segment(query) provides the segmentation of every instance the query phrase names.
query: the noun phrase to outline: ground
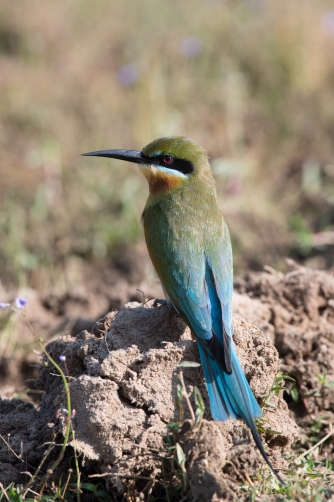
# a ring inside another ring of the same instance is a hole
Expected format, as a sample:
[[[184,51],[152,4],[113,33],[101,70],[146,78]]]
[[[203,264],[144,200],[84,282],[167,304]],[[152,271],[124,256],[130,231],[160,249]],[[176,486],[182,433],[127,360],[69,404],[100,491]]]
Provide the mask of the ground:
[[[83,475],[90,483],[102,480],[90,476],[105,474],[105,490],[116,500],[135,500],[142,493],[153,500],[179,500],[199,500],[203,501],[248,499],[255,488],[258,499],[267,500],[268,487],[258,481],[268,478],[269,472],[257,450],[246,426],[240,421],[220,423],[211,420],[203,376],[200,367],[177,367],[181,361],[198,362],[197,348],[189,329],[178,315],[162,305],[142,301],[128,303],[120,310],[114,309],[95,323],[81,320],[71,324],[72,333],[49,342],[45,349],[58,365],[60,356],[66,356],[66,362],[59,364],[70,377],[71,408],[77,410],[72,419],[76,440],[70,435],[68,443],[75,444]],[[334,279],[332,275],[308,269],[290,262],[290,271],[285,275],[269,268],[261,273],[250,273],[236,280],[234,300],[234,340],[239,358],[255,395],[263,407],[264,415],[258,426],[271,461],[290,485],[290,491],[297,490],[292,500],[305,499],[305,485],[292,489],[291,473],[305,481],[312,496],[321,490],[318,500],[330,500],[333,495],[333,477],[329,460],[333,454],[333,442],[330,436],[313,451],[312,461],[320,467],[310,472],[309,464],[296,463],[296,458],[330,434],[334,411],[333,383],[334,379]],[[27,472],[34,473],[50,442],[61,443],[68,421],[65,410],[67,398],[59,373],[47,359],[30,353],[27,360],[21,353],[19,362],[7,360],[7,368],[16,368],[16,389],[20,378],[26,378],[29,364],[35,356],[38,368],[25,401],[5,398],[0,402],[1,425],[0,480],[5,487],[11,482],[23,484],[27,482]],[[46,312],[49,316],[44,322],[51,327],[64,321],[68,299],[53,298],[47,302],[30,292],[31,303],[27,311],[34,329],[38,330]],[[179,402],[180,370],[184,377],[185,387],[191,394],[190,400],[195,411],[201,408],[194,392],[195,385],[203,397],[204,415],[194,426],[185,401]],[[55,490],[61,474],[65,477],[73,454],[69,445],[62,461],[47,478],[47,485]],[[59,453],[53,448],[33,483],[37,490]],[[270,492],[275,500],[280,500],[279,488],[272,479]],[[16,390],[7,385],[9,371],[2,373],[8,397]],[[89,295],[83,295],[88,315],[90,305]],[[294,379],[284,382],[280,374]],[[88,329],[79,331],[85,322]]]

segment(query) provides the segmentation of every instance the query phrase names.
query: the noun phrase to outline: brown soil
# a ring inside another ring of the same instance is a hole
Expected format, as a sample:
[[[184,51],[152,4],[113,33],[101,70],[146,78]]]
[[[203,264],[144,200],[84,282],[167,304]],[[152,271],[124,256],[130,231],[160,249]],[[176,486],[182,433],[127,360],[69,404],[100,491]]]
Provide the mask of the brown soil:
[[[295,378],[298,392],[300,399],[296,406],[292,407],[296,420],[301,423],[322,413],[333,419],[334,413],[334,393],[332,384],[334,383],[334,275],[324,272],[307,269],[289,261],[292,271],[285,275],[272,270],[267,273],[247,275],[236,282],[236,288],[240,293],[249,295],[251,299],[249,303],[249,311],[244,310],[243,315],[247,320],[260,327],[265,332],[272,334],[272,340],[280,355],[282,373]],[[262,310],[255,309],[251,312],[251,306],[254,301],[254,305],[262,304]],[[320,375],[326,375],[324,385],[320,380]]]
[[[107,487],[117,500],[126,494],[132,501],[142,491],[164,497],[164,482],[175,485],[174,470],[187,479],[194,501],[240,500],[239,486],[266,467],[254,444],[247,427],[240,421],[221,423],[211,421],[203,377],[200,368],[183,368],[185,384],[190,391],[195,384],[200,390],[206,407],[201,429],[193,430],[186,407],[184,424],[179,432],[170,432],[169,441],[180,443],[187,459],[184,473],[166,445],[167,422],[180,421],[180,411],[176,404],[178,363],[183,360],[198,361],[197,349],[189,330],[178,316],[163,306],[153,308],[153,301],[145,305],[130,303],[118,312],[114,310],[98,321],[92,330],[53,341],[47,347],[50,354],[59,361],[59,355],[66,355],[67,370],[71,376],[71,396],[76,415],[73,421],[76,432],[77,446],[86,474],[107,473]],[[234,339],[239,358],[255,395],[262,403],[269,392],[279,367],[284,374],[294,377],[296,382],[295,402],[288,393],[271,396],[270,400],[278,408],[264,409],[265,429],[262,439],[273,464],[279,468],[287,466],[282,454],[291,452],[292,442],[297,441],[312,445],[312,428],[316,420],[320,423],[319,439],[326,434],[334,414],[334,398],[331,383],[334,379],[334,278],[326,273],[307,269],[291,264],[293,270],[285,276],[273,270],[250,274],[236,281],[237,292],[234,298]],[[33,472],[55,430],[59,443],[64,424],[62,417],[55,419],[57,410],[65,407],[65,397],[61,380],[50,366],[40,368],[37,385],[44,393],[38,410],[31,404],[16,400],[0,400],[1,429],[0,448],[0,480],[3,484],[25,482],[23,471]],[[333,455],[333,443],[327,440],[321,455]],[[49,468],[54,452],[46,463],[45,469]],[[51,431],[46,424],[51,422],[56,424]],[[302,428],[300,437],[295,422]],[[68,465],[65,459],[62,463],[66,471]]]
[[[75,335],[86,329],[90,331],[98,320],[112,309],[121,309],[128,301],[141,301],[144,293],[147,298],[163,297],[160,284],[155,275],[144,243],[140,242],[132,246],[126,245],[120,246],[112,257],[100,267],[83,260],[72,260],[65,269],[66,284],[63,288],[57,287],[42,294],[31,288],[20,291],[20,295],[26,298],[28,302],[27,312],[30,324],[36,335],[34,339],[25,319],[9,311],[0,311],[0,328],[9,315],[13,321],[12,333],[7,342],[0,344],[0,385],[2,397],[12,397],[30,387],[29,395],[36,398],[33,386],[29,380],[37,378],[37,371],[35,366],[39,364],[39,357],[33,352],[31,344],[38,336],[49,342],[63,335]],[[7,292],[0,281],[0,300],[11,303],[16,296],[16,291]]]

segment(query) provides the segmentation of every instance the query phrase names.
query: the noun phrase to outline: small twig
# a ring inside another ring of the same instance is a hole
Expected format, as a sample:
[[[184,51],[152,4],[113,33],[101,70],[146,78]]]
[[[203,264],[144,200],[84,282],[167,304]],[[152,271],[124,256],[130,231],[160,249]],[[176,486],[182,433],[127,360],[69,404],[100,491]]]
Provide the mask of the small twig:
[[[245,478],[250,485],[254,488],[254,484],[250,478],[247,472],[244,474],[244,476]]]
[[[141,290],[137,288],[136,287],[136,291],[140,292],[141,293],[143,297],[142,300],[142,307],[146,307],[144,306],[150,301],[152,300],[150,299],[145,300],[145,293]]]
[[[0,433],[0,438],[4,441],[8,448],[18,460],[19,460],[23,463],[24,463],[31,468],[34,469],[34,467],[30,464],[24,460],[19,456],[15,453],[15,451],[11,448],[9,444]]]
[[[186,387],[184,382],[183,373],[181,369],[179,373],[179,377],[183,390],[183,397],[184,397],[191,416],[192,426],[196,425],[195,424],[195,416],[191,403],[189,399],[189,396],[186,390]]]
[[[67,478],[63,491],[62,496],[62,500],[65,500],[65,494],[71,477],[72,471],[73,473],[72,469],[69,469],[68,477]]]
[[[319,446],[323,443],[334,434],[334,429],[332,429],[328,434],[312,447],[308,450],[299,456],[297,457],[296,461],[300,460],[301,459],[307,455],[312,452]]]
[[[62,375],[57,374],[53,373],[50,372],[50,375],[62,378]],[[65,375],[64,374],[65,378],[66,378],[70,380],[74,380],[75,378],[71,376]]]
[[[234,463],[230,461],[226,461],[226,464],[230,465],[234,470],[238,477],[242,478],[244,477],[249,484],[254,487],[254,485],[252,481],[250,479],[248,475],[247,476],[247,477],[242,475],[240,471],[237,468]]]
[[[108,352],[111,352],[109,347],[108,344],[107,339],[107,335],[108,331],[106,330],[97,329],[97,331],[99,331],[102,335],[103,333],[103,335],[106,345]]]
[[[52,450],[54,446],[54,443],[51,442],[48,449],[44,452],[42,459],[39,464],[31,479],[29,481],[24,488],[24,492],[23,497],[24,498],[28,491],[31,491],[29,487],[33,483],[36,478],[46,459],[48,457]]]
[[[46,475],[43,479],[43,483],[39,494],[40,498],[43,494],[44,488],[45,487],[47,482],[50,475],[51,473],[52,475],[52,471],[48,470]]]
[[[103,332],[104,338],[108,352],[109,354],[111,351],[108,344],[107,337],[107,331],[105,331]]]
[[[142,306],[146,305],[145,304],[145,293],[141,290],[137,288],[136,287],[136,291],[140,292],[142,295]]]
[[[31,489],[29,489],[28,492],[30,492],[38,497],[40,496],[40,494]]]
[[[43,446],[51,445],[50,444],[54,446],[58,446],[62,447],[63,445],[63,443],[55,443],[52,441],[48,442],[43,443]]]
[[[50,469],[53,473],[63,458],[68,443],[71,426],[71,407],[70,390],[66,375],[64,373],[60,367],[53,359],[46,350],[42,344],[42,340],[39,340],[40,345],[42,350],[53,366],[57,369],[60,374],[63,381],[64,386],[65,390],[67,405],[67,418],[65,419],[66,427],[64,437],[63,445],[60,453],[58,458],[51,467]]]
[[[77,494],[77,502],[80,502],[80,485],[81,471],[80,473],[78,458],[76,446],[75,431],[74,432],[72,421],[71,422],[71,429],[73,441],[73,447],[74,453],[75,463],[77,478],[77,488],[76,486]]]
[[[4,442],[7,446],[9,450],[13,453],[15,457],[21,461],[21,462],[26,463],[20,456],[18,456],[10,446],[8,442],[4,439],[4,438],[0,433],[0,437]]]
[[[40,493],[35,495],[42,496],[44,488],[45,487],[49,477],[55,470],[63,458],[69,439],[70,432],[71,430],[74,443],[74,451],[77,476],[77,501],[80,502],[80,473],[77,454],[75,444],[75,434],[72,425],[72,419],[75,413],[74,409],[72,415],[71,405],[70,386],[68,380],[71,380],[66,363],[66,358],[63,359],[65,368],[65,372],[62,371],[61,367],[57,364],[44,347],[44,342],[41,338],[37,339],[37,336],[26,314],[24,309],[20,314],[25,320],[36,341],[38,341],[42,351],[48,360],[59,373],[60,375],[53,374],[56,376],[61,376],[65,390],[67,406],[66,417],[64,421],[66,425],[63,444],[59,455],[57,459],[47,471],[42,481],[42,487]],[[23,498],[30,489],[29,487],[35,480],[44,462],[54,447],[55,443],[53,440],[45,452],[39,465],[29,481],[23,489],[24,493]],[[64,495],[69,482],[70,476],[69,476],[64,489]],[[15,312],[19,313],[15,308],[11,307]],[[21,460],[17,455],[13,452],[15,456]],[[55,439],[55,435],[54,433],[53,439]],[[9,445],[8,446],[12,452],[12,450]]]
[[[157,473],[156,469],[154,469],[151,474],[152,474],[152,476],[141,490],[143,492],[147,492],[148,496],[147,501],[148,502],[150,501],[151,497],[152,490],[155,483]]]
[[[2,483],[0,481],[0,487],[1,491],[5,496],[8,501],[10,501],[10,500],[4,488]]]
[[[26,315],[25,311],[22,311],[21,314],[21,316],[25,318],[26,324],[27,322],[29,329],[30,327],[31,332],[36,339],[37,337],[37,336],[29,320]],[[14,309],[12,310],[16,311],[17,313],[19,312]],[[35,342],[31,342],[30,344],[31,344]]]
[[[67,411],[68,415],[66,419],[66,426],[62,448],[57,460],[53,464],[44,477],[42,481],[42,491],[51,473],[53,473],[56,468],[63,458],[65,450],[67,446],[71,427],[71,406],[70,391],[68,382],[64,373],[60,367],[52,358],[46,350],[43,345],[43,339],[38,339],[39,343],[42,350],[45,355],[51,363],[59,372],[64,384],[67,401]],[[26,494],[29,487],[35,480],[40,469],[53,448],[55,443],[51,443],[48,449],[45,453],[38,467],[33,476],[27,484],[24,489]],[[28,320],[26,319],[29,325],[31,326]]]
[[[110,473],[96,474],[87,476],[90,478],[97,478],[107,476],[116,476],[127,479],[138,479],[150,481],[152,480],[152,478],[143,476],[131,475],[121,474],[117,473],[113,473],[109,472]]]

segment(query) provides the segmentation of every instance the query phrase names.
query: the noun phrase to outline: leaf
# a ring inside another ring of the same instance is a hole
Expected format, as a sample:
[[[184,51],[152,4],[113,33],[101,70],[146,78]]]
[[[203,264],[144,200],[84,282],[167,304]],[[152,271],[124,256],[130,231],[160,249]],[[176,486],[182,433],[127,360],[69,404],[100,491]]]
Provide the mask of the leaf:
[[[183,395],[183,389],[182,385],[178,383],[177,385],[176,402],[177,407],[180,415],[181,420],[183,420],[184,414],[184,410],[182,405]]]
[[[330,470],[333,470],[333,466],[332,461],[328,458],[327,457],[325,461],[326,463],[326,468]]]
[[[259,425],[263,423],[268,423],[268,424],[270,423],[269,420],[262,417],[260,418],[256,418],[255,421],[258,426],[259,423]]]
[[[289,376],[283,375],[281,375],[280,378],[280,380],[286,380],[295,382],[296,380],[293,378]],[[279,381],[278,379],[277,381]]]
[[[205,411],[205,407],[203,399],[199,390],[197,386],[194,386],[194,394],[196,406],[203,412]]]
[[[265,406],[266,406],[273,409],[277,409],[277,406],[273,404],[269,401],[267,401],[265,402]]]
[[[279,481],[277,481],[273,479],[272,481],[271,479],[271,484],[273,489],[277,491],[281,489],[281,485],[277,482]]]
[[[20,496],[17,488],[11,487],[8,493],[10,497],[10,501],[13,502],[21,502],[23,500]]]
[[[179,465],[184,472],[185,470],[186,457],[183,450],[179,444],[180,443],[176,443],[176,448],[177,460]]]
[[[297,403],[299,402],[299,398],[298,391],[296,387],[297,386],[293,386],[290,390],[290,394],[294,402]]]
[[[282,433],[283,432],[272,429],[268,428],[270,429],[266,429],[266,432],[270,434],[274,434],[281,435]]]
[[[94,493],[95,493],[99,485],[100,484],[96,485],[92,483],[82,483],[81,486],[82,489],[85,489]]]
[[[170,429],[178,431],[180,431],[181,428],[180,427],[178,423],[174,422],[169,422],[167,425]]]
[[[275,379],[276,384],[277,383],[285,379],[285,378],[289,378],[288,377],[284,377],[283,375],[277,375]]]
[[[110,501],[110,495],[106,492],[102,490],[100,490],[94,493],[95,497],[99,497],[106,500]]]
[[[182,362],[178,363],[176,367],[179,368],[183,367],[186,368],[191,368],[200,367],[201,365],[202,364],[192,361],[180,361]]]
[[[183,396],[183,389],[182,385],[178,384],[177,385],[177,398],[181,400],[182,400]]]
[[[322,385],[325,385],[326,384],[327,372],[326,370],[321,373],[323,374],[316,374],[316,376],[319,381]]]
[[[204,402],[202,398],[201,394],[197,386],[194,386],[194,394],[196,407],[195,414],[195,426],[199,426],[202,420],[204,414],[205,408]]]

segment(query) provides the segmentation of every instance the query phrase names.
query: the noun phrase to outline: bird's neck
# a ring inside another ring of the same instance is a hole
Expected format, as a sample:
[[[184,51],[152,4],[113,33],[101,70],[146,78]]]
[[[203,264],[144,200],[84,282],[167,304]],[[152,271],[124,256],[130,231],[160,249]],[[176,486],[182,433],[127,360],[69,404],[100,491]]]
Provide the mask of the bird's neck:
[[[188,179],[171,176],[172,180],[149,180],[150,193],[146,203],[145,210],[157,205],[162,206],[166,211],[175,210],[177,214],[180,206],[191,207],[195,207],[202,211],[206,208],[210,211],[218,209],[218,205],[215,184],[212,176],[211,171]]]
[[[188,178],[183,175],[171,174],[155,168],[152,166],[146,166],[140,167],[140,170],[147,180],[149,187],[149,196],[147,201],[146,208],[153,206],[167,198],[177,199],[179,195],[183,197],[188,191],[191,198],[191,193],[202,194],[205,198],[208,197],[212,200],[216,200],[216,189],[210,166],[206,159],[204,164],[195,166],[195,174]]]
[[[140,169],[142,173],[148,182],[150,192],[150,196],[154,197],[157,196],[158,198],[169,192],[176,189],[182,185],[187,179],[183,176],[173,175],[163,171],[156,169],[153,167],[142,166]]]

